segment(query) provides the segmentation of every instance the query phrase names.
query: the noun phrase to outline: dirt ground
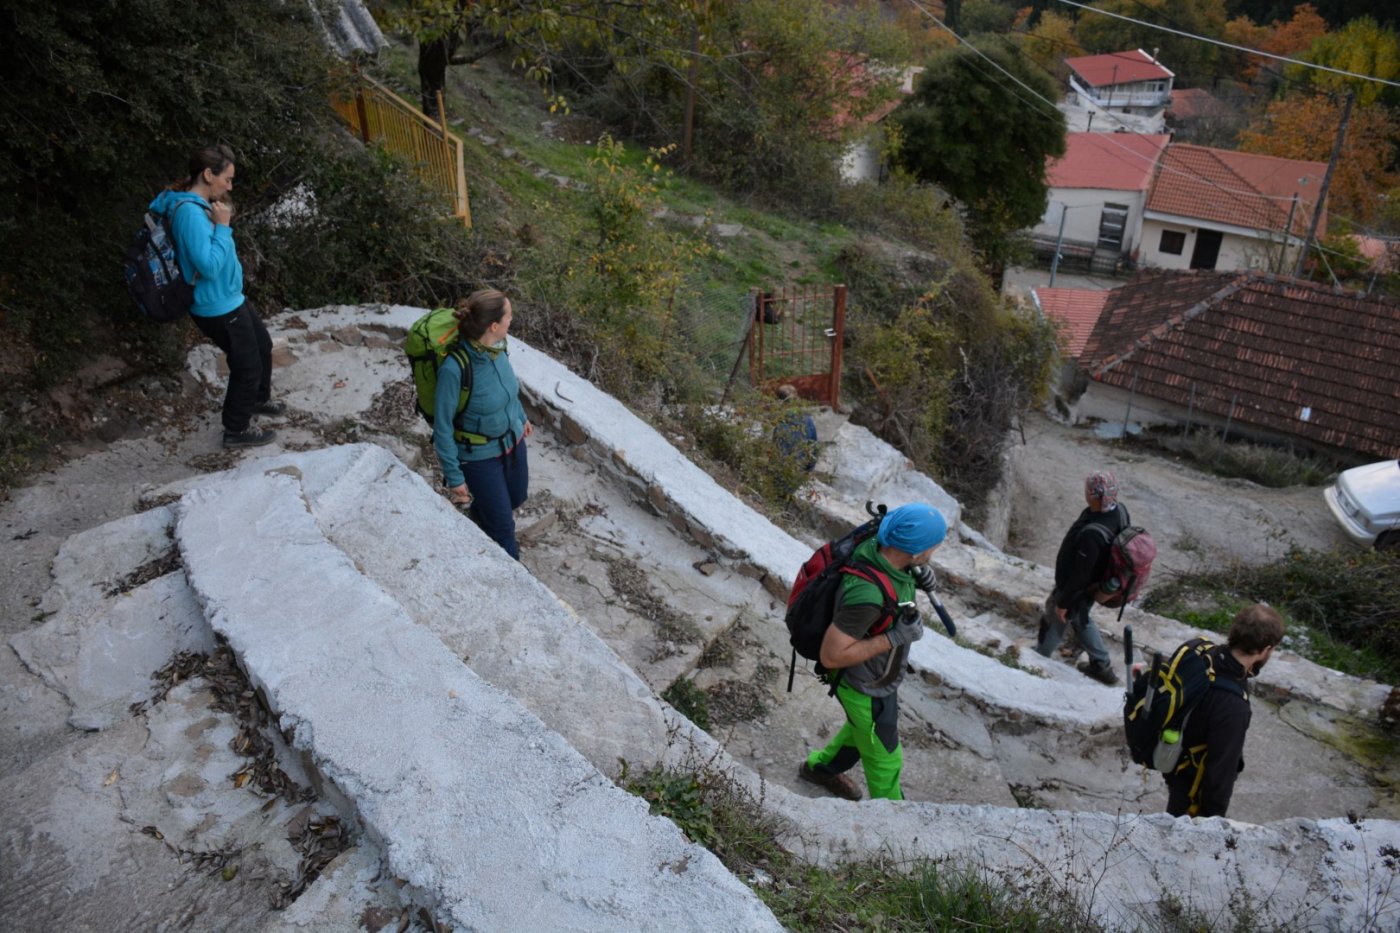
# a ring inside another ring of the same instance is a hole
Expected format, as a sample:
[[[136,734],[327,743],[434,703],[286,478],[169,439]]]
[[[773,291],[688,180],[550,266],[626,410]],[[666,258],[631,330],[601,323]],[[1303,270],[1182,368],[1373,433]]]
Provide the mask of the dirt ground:
[[[1152,579],[1157,585],[1173,576],[1235,560],[1261,564],[1283,556],[1292,545],[1321,550],[1348,543],[1325,504],[1321,487],[1267,488],[1246,480],[1217,477],[1165,455],[1098,439],[1087,428],[1071,427],[1037,414],[1025,419],[1025,443],[1012,450],[1010,486],[1012,500],[1008,552],[1052,567],[1064,532],[1083,508],[1082,479],[1094,470],[1108,469],[1115,473],[1120,485],[1120,499],[1127,507],[1133,522],[1150,530],[1159,548]]]

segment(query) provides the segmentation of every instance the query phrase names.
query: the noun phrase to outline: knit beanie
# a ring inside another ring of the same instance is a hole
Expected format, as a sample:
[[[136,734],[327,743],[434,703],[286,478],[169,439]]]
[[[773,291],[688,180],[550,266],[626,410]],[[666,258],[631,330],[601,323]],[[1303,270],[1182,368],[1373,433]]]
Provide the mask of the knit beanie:
[[[947,523],[939,511],[927,504],[917,503],[902,506],[888,513],[880,524],[877,536],[880,545],[892,547],[912,555],[918,554],[943,542],[947,532]]]
[[[1106,471],[1100,471],[1087,476],[1085,483],[1086,493],[1100,499],[1100,511],[1107,511],[1113,508],[1116,503],[1118,495],[1118,484],[1113,473]]]

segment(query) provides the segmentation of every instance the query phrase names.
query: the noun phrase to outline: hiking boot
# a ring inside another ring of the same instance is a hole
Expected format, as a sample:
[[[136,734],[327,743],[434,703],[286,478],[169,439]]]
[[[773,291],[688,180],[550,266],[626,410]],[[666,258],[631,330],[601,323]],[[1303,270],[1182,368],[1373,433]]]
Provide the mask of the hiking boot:
[[[285,414],[287,410],[287,406],[284,400],[269,400],[256,404],[252,410],[253,415],[274,416],[280,416]]]
[[[850,801],[858,801],[863,797],[860,791],[845,775],[827,775],[814,770],[805,760],[799,768],[799,777],[808,782],[821,786],[834,795]]]
[[[260,446],[274,442],[277,436],[276,431],[269,429],[260,430],[250,427],[240,432],[225,431],[223,437],[223,448],[244,448]]]
[[[1077,669],[1084,675],[1109,686],[1114,686],[1119,683],[1119,679],[1110,665],[1101,667],[1094,663],[1088,661],[1078,664]]]

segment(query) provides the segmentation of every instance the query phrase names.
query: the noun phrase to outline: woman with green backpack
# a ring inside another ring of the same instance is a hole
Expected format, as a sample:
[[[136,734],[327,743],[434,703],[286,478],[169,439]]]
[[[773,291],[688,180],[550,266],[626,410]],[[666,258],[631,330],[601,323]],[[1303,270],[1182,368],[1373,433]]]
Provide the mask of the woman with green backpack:
[[[511,303],[499,290],[482,289],[457,302],[453,315],[458,322],[459,353],[448,352],[438,367],[434,402],[436,412],[456,412],[454,418],[437,417],[433,423],[433,440],[450,498],[513,558],[519,558],[513,513],[528,496],[528,464],[525,440],[533,431],[519,399],[519,384],[510,363],[506,340],[512,317]],[[471,367],[465,379],[463,365]]]

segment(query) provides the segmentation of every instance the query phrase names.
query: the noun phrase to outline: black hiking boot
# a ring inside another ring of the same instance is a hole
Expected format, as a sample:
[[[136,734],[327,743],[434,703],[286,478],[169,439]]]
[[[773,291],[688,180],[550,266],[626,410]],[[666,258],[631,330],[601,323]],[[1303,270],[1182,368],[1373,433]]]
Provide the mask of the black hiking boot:
[[[287,408],[285,401],[279,400],[270,400],[256,404],[252,410],[253,415],[270,416],[281,416],[286,414]]]
[[[275,442],[277,436],[276,431],[269,429],[255,429],[250,427],[240,432],[224,431],[222,445],[227,449],[257,447]]]
[[[1086,676],[1109,686],[1116,686],[1120,681],[1111,666],[1100,666],[1090,661],[1079,663],[1077,669]]]
[[[804,760],[799,770],[799,778],[822,787],[834,795],[852,801],[858,801],[863,797],[860,791],[845,775],[827,775],[817,771]]]

